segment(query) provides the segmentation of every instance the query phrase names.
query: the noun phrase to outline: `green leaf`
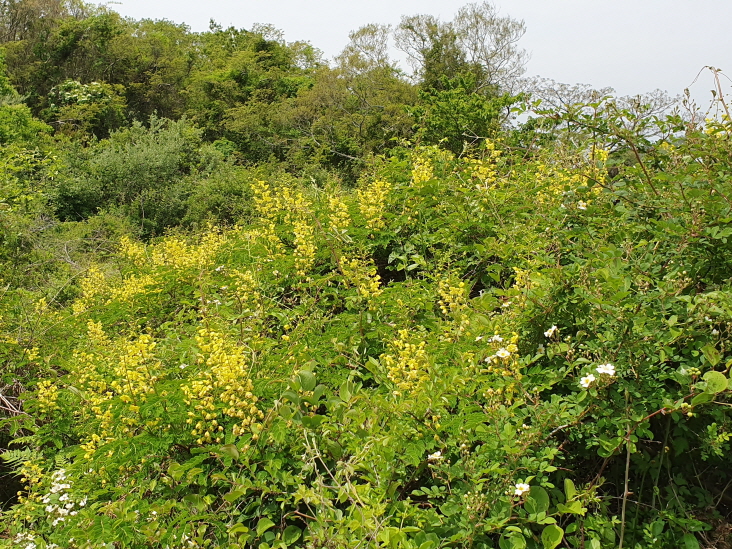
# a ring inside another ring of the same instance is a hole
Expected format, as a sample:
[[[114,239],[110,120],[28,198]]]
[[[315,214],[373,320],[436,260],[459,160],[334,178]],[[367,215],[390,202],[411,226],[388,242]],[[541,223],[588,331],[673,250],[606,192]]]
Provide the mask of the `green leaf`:
[[[727,389],[728,385],[728,380],[725,375],[719,372],[715,371],[709,371],[704,374],[703,378],[707,383],[706,387],[705,392],[714,394],[719,393]]]
[[[287,545],[291,545],[295,543],[300,537],[303,531],[298,527],[293,525],[290,525],[284,530],[283,535],[283,540]]]
[[[203,511],[207,506],[205,501],[200,495],[196,494],[188,494],[181,499],[187,503],[188,503],[199,511]]]
[[[450,502],[447,502],[440,506],[440,511],[446,516],[450,516],[455,514],[460,511],[460,507],[454,503]]]
[[[576,514],[583,515],[588,510],[583,507],[580,501],[572,501],[565,504],[557,503],[557,509],[560,513],[567,514]]]
[[[545,489],[539,486],[532,486],[528,497],[527,498],[527,504],[530,500],[533,504],[533,511],[528,512],[538,513],[545,512],[549,509],[549,496]]]
[[[184,474],[185,470],[180,464],[176,462],[172,462],[169,466],[168,473],[175,481],[179,481],[183,474]]]
[[[526,549],[526,541],[524,537],[521,533],[513,532],[510,535],[504,538],[502,537],[499,541],[499,545],[501,549]]]
[[[564,532],[562,528],[554,524],[551,524],[544,528],[541,537],[542,542],[545,549],[553,549],[558,546],[561,542],[563,538]]]
[[[682,538],[682,540],[685,549],[700,549],[699,543],[694,535],[690,533],[686,533]]]
[[[266,531],[270,528],[276,524],[268,518],[264,517],[259,520],[257,524],[256,531],[258,536],[260,536]]]
[[[697,395],[691,400],[691,405],[693,406],[710,402],[714,399],[713,394],[708,392],[704,392]]]
[[[226,444],[228,445],[221,446],[219,450],[222,454],[230,457],[235,460],[238,460],[240,455],[237,447],[233,444]]]
[[[717,365],[721,361],[721,356],[718,350],[711,344],[706,344],[701,350],[704,356],[707,360],[713,367]]]
[[[564,482],[565,495],[567,502],[575,497],[577,493],[575,485],[571,479],[565,479]]]
[[[311,391],[315,388],[316,384],[316,380],[314,374],[308,371],[300,371],[298,374],[302,390],[305,391]]]
[[[351,383],[347,381],[343,383],[340,387],[339,392],[340,399],[344,402],[350,402],[352,395],[350,388]]]
[[[232,503],[240,498],[246,494],[247,490],[244,488],[238,488],[228,493],[223,496],[223,499],[229,503]]]

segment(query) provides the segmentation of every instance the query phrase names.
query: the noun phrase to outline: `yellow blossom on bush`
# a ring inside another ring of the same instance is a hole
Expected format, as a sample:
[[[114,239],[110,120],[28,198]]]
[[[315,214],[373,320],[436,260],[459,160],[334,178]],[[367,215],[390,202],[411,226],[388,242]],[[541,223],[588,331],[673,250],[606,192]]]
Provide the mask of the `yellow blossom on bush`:
[[[329,209],[328,224],[329,230],[337,234],[343,233],[351,223],[347,205],[339,195],[334,195],[329,197],[328,202]]]
[[[415,391],[428,377],[429,360],[426,351],[426,342],[422,340],[416,343],[412,343],[408,329],[399,330],[397,338],[390,342],[390,352],[381,355],[380,360],[387,370],[387,378],[393,382],[400,392]]]
[[[215,256],[228,239],[216,226],[210,226],[203,236],[198,244],[190,244],[180,238],[172,236],[166,238],[160,243],[153,247],[152,256],[153,264],[159,266],[166,265],[181,269],[193,267],[202,268],[212,264]]]
[[[40,413],[47,415],[57,410],[58,410],[57,399],[58,401],[58,387],[52,380],[42,380],[37,387],[37,400]]]
[[[383,216],[386,204],[386,198],[391,188],[391,184],[383,180],[377,180],[370,183],[364,188],[357,190],[357,194],[360,212],[364,218],[369,229],[381,229],[384,225],[384,221]]]
[[[418,157],[411,172],[412,186],[419,188],[422,184],[434,178],[434,169],[429,158],[422,157]]]
[[[248,369],[242,349],[228,343],[223,335],[217,332],[201,329],[196,337],[197,344],[201,352],[198,357],[198,362],[203,366],[198,378],[192,380],[181,388],[186,396],[185,402],[189,407],[187,423],[192,426],[191,434],[195,437],[198,444],[206,444],[222,441],[224,436],[224,421],[227,417],[236,420],[231,431],[235,437],[251,430],[258,420],[264,417],[263,413],[256,405],[258,399],[253,394],[253,385],[248,375]]]
[[[258,180],[251,183],[251,189],[253,193],[253,198],[255,209],[260,216],[271,220],[279,212],[278,201],[274,196],[271,187],[264,181]]]
[[[364,261],[355,258],[347,259],[344,258],[341,262],[341,268],[344,276],[348,281],[356,287],[360,297],[370,301],[375,297],[381,295],[380,279],[375,266]]]
[[[127,259],[131,261],[137,266],[141,266],[145,264],[147,260],[146,248],[145,245],[137,242],[133,242],[128,236],[124,236],[120,241],[120,254]]]
[[[80,280],[81,296],[72,305],[72,310],[75,315],[81,314],[88,309],[95,297],[106,292],[107,286],[107,282],[106,277],[99,267],[92,265],[87,271],[86,276]]]

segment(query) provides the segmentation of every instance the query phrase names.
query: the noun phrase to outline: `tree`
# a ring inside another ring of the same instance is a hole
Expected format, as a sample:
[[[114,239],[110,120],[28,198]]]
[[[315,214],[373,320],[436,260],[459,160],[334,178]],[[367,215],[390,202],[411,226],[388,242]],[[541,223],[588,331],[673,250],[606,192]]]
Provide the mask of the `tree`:
[[[395,32],[396,46],[406,53],[412,66],[424,87],[440,87],[443,76],[451,79],[462,74],[472,73],[476,76],[476,91],[489,94],[499,88],[503,91],[511,91],[523,70],[529,55],[523,50],[518,48],[517,43],[525,32],[525,24],[508,16],[499,16],[496,7],[488,2],[468,4],[459,10],[452,22],[442,22],[433,16],[427,15],[405,16]]]

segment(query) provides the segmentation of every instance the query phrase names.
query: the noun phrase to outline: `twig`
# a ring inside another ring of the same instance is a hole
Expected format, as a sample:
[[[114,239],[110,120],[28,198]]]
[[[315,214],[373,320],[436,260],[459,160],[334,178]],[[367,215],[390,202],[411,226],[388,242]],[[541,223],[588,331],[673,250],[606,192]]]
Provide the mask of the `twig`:
[[[627,507],[629,484],[629,476],[630,458],[631,454],[630,449],[630,427],[627,427],[626,444],[626,463],[624,479],[624,489],[621,514],[621,529],[618,549],[622,549],[624,540],[625,530],[626,507]]]

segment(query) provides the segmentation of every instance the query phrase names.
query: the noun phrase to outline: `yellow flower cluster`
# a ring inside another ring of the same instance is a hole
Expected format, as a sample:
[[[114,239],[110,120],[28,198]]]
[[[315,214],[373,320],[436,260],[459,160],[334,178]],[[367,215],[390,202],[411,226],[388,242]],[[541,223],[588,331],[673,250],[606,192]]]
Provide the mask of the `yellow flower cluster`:
[[[496,161],[502,152],[495,148],[495,143],[487,141],[485,146],[486,152],[482,159],[476,159],[466,158],[464,161],[467,165],[470,176],[475,182],[476,188],[480,190],[487,190],[493,187],[497,180],[498,176]]]
[[[102,441],[102,437],[95,433],[92,433],[87,442],[80,444],[80,448],[84,451],[84,459],[90,459],[94,454]]]
[[[411,172],[411,181],[412,186],[417,188],[421,187],[423,183],[430,181],[434,176],[434,168],[429,158],[421,157],[417,157],[417,159],[414,163],[414,166]]]
[[[712,137],[723,138],[732,135],[732,125],[729,117],[727,114],[723,114],[720,120],[712,118],[705,118],[705,126],[704,133]]]
[[[96,344],[100,346],[107,346],[110,342],[109,338],[103,329],[101,322],[95,322],[90,319],[87,323],[87,335],[90,340]]]
[[[29,487],[40,484],[44,478],[44,473],[42,468],[38,464],[31,461],[26,461],[21,465],[19,472],[21,479],[21,481]]]
[[[167,265],[179,269],[194,267],[201,268],[212,264],[216,255],[228,239],[217,227],[211,226],[204,234],[199,244],[189,244],[180,238],[174,237],[165,238],[161,243],[154,246],[152,253],[153,264],[158,266]]]
[[[37,391],[37,400],[40,413],[46,415],[50,414],[58,409],[57,401],[58,399],[58,386],[50,380],[43,380],[38,384]]]
[[[107,286],[106,278],[103,272],[96,266],[92,265],[87,271],[86,276],[80,280],[81,292],[81,297],[75,300],[72,306],[72,310],[75,315],[81,314],[87,310],[96,296],[100,295],[106,292]]]
[[[329,211],[328,224],[330,231],[337,234],[341,234],[346,231],[351,221],[346,203],[342,199],[339,195],[335,194],[328,198]]]
[[[289,225],[294,225],[297,219],[302,218],[308,218],[312,216],[310,203],[304,195],[299,191],[294,191],[289,187],[283,187],[280,191],[279,207],[284,211],[284,222]]]
[[[261,301],[262,297],[259,291],[259,285],[254,275],[251,270],[243,271],[234,270],[233,273],[235,280],[236,296],[241,306],[242,312],[253,312],[259,309],[261,305]]]
[[[382,228],[384,224],[383,216],[386,205],[386,199],[391,188],[391,184],[383,180],[377,180],[372,182],[364,188],[357,190],[357,194],[360,212],[365,219],[368,228],[373,230]]]
[[[466,292],[466,285],[464,281],[455,282],[448,279],[441,279],[438,283],[438,305],[443,315],[453,321],[445,327],[445,332],[442,337],[446,342],[454,341],[462,335],[469,326],[468,303]]]
[[[243,271],[233,270],[235,294],[239,307],[240,316],[237,322],[240,326],[241,330],[241,337],[242,341],[246,341],[250,346],[258,345],[264,341],[264,333],[262,325],[264,316],[264,310],[262,294],[259,289],[259,285],[254,274],[251,270]]]
[[[381,354],[380,360],[387,370],[387,378],[393,382],[398,389],[395,394],[416,390],[428,377],[429,360],[425,349],[426,341],[421,341],[417,343],[412,343],[408,329],[398,330],[398,337],[390,343],[390,353]]]
[[[120,241],[120,247],[119,251],[121,255],[136,265],[141,266],[147,262],[147,257],[145,245],[131,240],[128,236],[124,236]]]
[[[34,312],[39,315],[43,314],[48,309],[48,305],[47,301],[45,297],[40,297],[34,304]]]
[[[110,288],[108,293],[109,297],[105,304],[109,304],[114,301],[127,302],[131,302],[135,296],[147,293],[150,286],[154,286],[159,283],[153,275],[131,275],[123,280],[121,284]],[[162,290],[158,288],[154,291],[158,292]]]
[[[257,180],[251,184],[251,189],[253,194],[253,198],[255,209],[260,216],[267,219],[273,219],[279,211],[279,206],[278,201],[273,194],[271,187],[265,181]]]
[[[206,365],[202,369],[199,378],[193,380],[182,388],[186,398],[185,403],[192,408],[188,413],[187,423],[192,426],[191,434],[196,437],[198,445],[222,441],[225,434],[222,416],[233,418],[236,422],[233,427],[233,436],[239,436],[256,427],[256,422],[265,416],[256,406],[258,399],[253,394],[253,385],[248,376],[248,371],[242,349],[228,344],[222,334],[202,328],[197,334],[196,341],[201,352],[197,359],[199,364]],[[258,437],[255,430],[254,438]]]
[[[37,347],[33,347],[25,350],[25,357],[27,361],[31,362],[38,358],[39,356],[39,348]]]
[[[314,237],[314,228],[304,218],[300,218],[294,221],[294,241],[295,249],[293,253],[295,260],[295,267],[297,275],[304,277],[313,266],[317,249]]]
[[[158,378],[154,374],[154,369],[160,364],[153,360],[154,356],[153,351],[156,345],[151,336],[142,333],[136,340],[126,340],[117,362],[113,368],[115,377],[110,386],[120,397],[123,402],[134,402],[139,407],[139,398],[153,391],[153,386]]]
[[[266,220],[260,228],[252,229],[245,231],[241,233],[242,238],[252,244],[260,244],[266,249],[262,254],[270,259],[272,259],[285,253],[285,249],[279,237],[276,233],[276,225],[274,221]]]
[[[368,301],[371,309],[372,305],[372,299],[379,296],[383,291],[380,285],[381,280],[378,274],[375,266],[366,262],[355,258],[349,259],[344,258],[341,262],[342,273],[349,283],[354,285],[357,289],[359,296]]]
[[[88,459],[92,457],[96,449],[103,440],[107,442],[113,440],[112,433],[114,425],[114,419],[107,403],[114,398],[114,393],[107,384],[108,373],[106,369],[105,358],[113,363],[117,361],[116,355],[111,355],[107,352],[99,355],[78,350],[73,353],[73,361],[69,364],[72,368],[75,380],[75,385],[84,393],[87,404],[80,412],[90,411],[95,419],[99,421],[98,433],[93,433],[81,447],[85,451],[84,458]],[[106,334],[102,337],[101,323],[89,322],[87,326],[87,332],[93,336],[89,338],[92,344],[97,345],[100,340],[107,344]]]
[[[288,187],[283,187],[280,191],[280,197],[279,201],[280,207],[284,212],[284,222],[293,227],[295,249],[293,253],[295,260],[295,269],[299,276],[306,276],[314,262],[317,249],[315,242],[315,230],[310,221],[312,217],[311,204],[300,191],[294,191]]]
[[[460,281],[454,286],[449,279],[441,279],[438,284],[438,293],[440,298],[438,304],[443,315],[448,316],[463,312],[467,307],[466,285],[464,281]]]
[[[569,191],[575,189],[583,184],[583,177],[579,174],[570,172],[560,168],[550,168],[543,164],[538,164],[534,176],[537,186],[541,189],[537,194],[539,201],[543,203],[554,203],[561,202],[565,194]]]

